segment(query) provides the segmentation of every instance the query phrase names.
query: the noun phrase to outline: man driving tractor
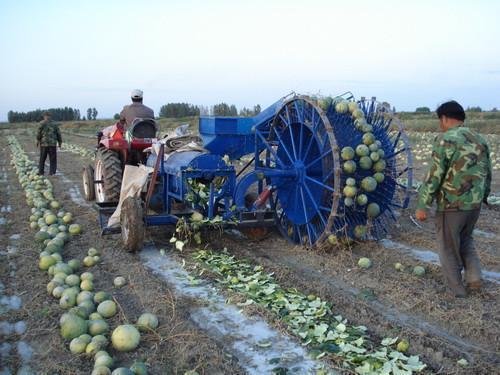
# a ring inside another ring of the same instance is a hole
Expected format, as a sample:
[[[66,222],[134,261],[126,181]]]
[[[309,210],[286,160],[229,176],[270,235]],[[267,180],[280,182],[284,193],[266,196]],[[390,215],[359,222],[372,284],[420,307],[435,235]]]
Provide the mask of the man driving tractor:
[[[120,121],[125,129],[129,128],[134,120],[134,119],[138,118],[147,119],[154,119],[154,111],[148,107],[143,104],[143,92],[138,89],[134,89],[131,93],[132,104],[124,106],[120,114]]]

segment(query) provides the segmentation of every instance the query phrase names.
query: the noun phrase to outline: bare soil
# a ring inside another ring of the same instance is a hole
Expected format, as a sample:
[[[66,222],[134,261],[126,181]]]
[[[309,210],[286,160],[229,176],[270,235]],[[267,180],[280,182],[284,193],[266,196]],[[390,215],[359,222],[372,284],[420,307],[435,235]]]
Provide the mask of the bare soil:
[[[337,312],[356,324],[366,325],[374,339],[398,336],[410,341],[410,353],[421,355],[432,373],[453,374],[500,374],[500,284],[485,281],[482,291],[464,299],[456,299],[448,293],[439,266],[425,265],[427,272],[423,278],[410,273],[414,266],[424,264],[406,254],[385,248],[377,242],[356,243],[351,249],[336,249],[326,252],[315,251],[291,245],[276,233],[272,233],[262,241],[251,241],[228,233],[210,244],[215,249],[226,247],[236,255],[264,265],[267,271],[274,272],[283,286],[297,288],[307,294],[314,294],[333,303]],[[52,178],[56,196],[83,227],[84,234],[65,247],[64,259],[83,258],[89,246],[102,250],[101,263],[90,270],[96,275],[96,290],[108,290],[114,294],[121,307],[120,316],[114,321],[134,321],[144,310],[159,314],[161,327],[157,335],[146,335],[137,352],[127,355],[115,353],[118,361],[126,366],[136,358],[145,358],[150,365],[153,374],[179,374],[192,369],[208,374],[236,374],[242,372],[234,360],[229,360],[213,340],[191,323],[189,316],[189,305],[197,302],[175,297],[167,284],[146,270],[137,255],[124,253],[117,237],[100,238],[96,213],[89,207],[81,207],[71,200],[69,184],[80,186],[80,170],[86,160],[68,152],[60,152],[59,167],[66,179],[64,183],[60,175]],[[8,200],[13,207],[10,226],[0,226],[2,239],[17,232],[21,234],[16,262],[18,269],[16,274],[17,292],[23,296],[23,309],[18,316],[29,324],[27,334],[23,337],[35,350],[38,368],[48,374],[89,374],[92,361],[71,355],[58,333],[58,321],[61,311],[55,301],[46,295],[47,276],[38,270],[36,248],[32,241],[33,235],[27,224],[30,213],[13,172],[9,169],[9,182],[12,187]],[[476,246],[484,269],[500,272],[499,238],[500,211],[493,209],[483,209],[476,229],[495,235],[491,237],[476,236]],[[435,238],[432,218],[419,227],[410,219],[414,209],[408,209],[390,231],[391,239],[412,246],[435,251]],[[94,139],[65,134],[65,141],[91,148],[96,144]],[[36,160],[35,149],[29,134],[15,134]],[[169,233],[156,230],[151,232],[159,246],[168,246]],[[112,279],[119,275],[125,276],[129,283],[120,290],[113,287]],[[357,266],[358,259],[365,256],[372,259],[373,267],[364,271]],[[10,159],[4,136],[0,142],[2,163]],[[456,361],[464,357],[472,364],[465,369],[457,366]],[[396,261],[405,265],[405,272],[396,271],[393,265]],[[9,286],[3,266],[0,262],[2,282]],[[2,184],[1,198],[7,194]],[[419,168],[418,179],[425,168]],[[495,183],[500,179],[496,174]]]

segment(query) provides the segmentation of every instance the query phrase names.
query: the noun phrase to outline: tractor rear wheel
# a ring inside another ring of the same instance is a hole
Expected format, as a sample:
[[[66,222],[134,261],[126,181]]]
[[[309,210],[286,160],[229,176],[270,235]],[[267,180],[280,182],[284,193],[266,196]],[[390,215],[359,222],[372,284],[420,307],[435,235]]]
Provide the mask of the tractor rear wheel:
[[[142,249],[144,241],[144,232],[143,209],[141,200],[133,197],[128,197],[122,202],[120,217],[122,239],[125,249],[129,252],[134,252]]]
[[[122,168],[120,160],[117,153],[111,150],[103,148],[100,148],[96,153],[94,177],[96,202],[100,203],[111,202],[117,202],[119,201],[122,178]]]
[[[92,166],[91,165],[87,165],[83,168],[82,175],[84,198],[88,201],[93,201],[95,198],[94,175],[94,170]]]

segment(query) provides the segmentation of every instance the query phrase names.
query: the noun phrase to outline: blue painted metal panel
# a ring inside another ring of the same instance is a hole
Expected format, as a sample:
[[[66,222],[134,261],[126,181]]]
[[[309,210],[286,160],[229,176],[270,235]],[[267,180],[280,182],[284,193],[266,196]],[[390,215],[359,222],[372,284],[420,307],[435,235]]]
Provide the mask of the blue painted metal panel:
[[[199,122],[199,131],[205,148],[212,153],[218,155],[227,155],[232,159],[238,159],[247,154],[255,152],[255,138],[253,129],[257,126],[270,122],[283,103],[283,99],[281,99],[267,108],[255,117],[248,118],[240,117],[200,117]]]

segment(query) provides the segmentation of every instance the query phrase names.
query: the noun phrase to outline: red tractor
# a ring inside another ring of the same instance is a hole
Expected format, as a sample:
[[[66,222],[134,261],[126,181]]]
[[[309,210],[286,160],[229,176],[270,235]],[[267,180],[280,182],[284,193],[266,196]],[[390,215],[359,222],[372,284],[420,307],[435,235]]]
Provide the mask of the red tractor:
[[[97,145],[94,166],[90,165],[85,166],[83,170],[83,184],[84,196],[86,200],[91,201],[95,199],[97,203],[115,203],[119,201],[122,180],[122,176],[125,165],[137,165],[140,163],[145,163],[147,156],[143,151],[152,145],[153,141],[157,138],[158,128],[154,119],[146,119],[136,118],[129,128],[125,129],[122,123],[118,122],[111,126],[107,127],[97,134]]]

